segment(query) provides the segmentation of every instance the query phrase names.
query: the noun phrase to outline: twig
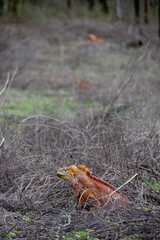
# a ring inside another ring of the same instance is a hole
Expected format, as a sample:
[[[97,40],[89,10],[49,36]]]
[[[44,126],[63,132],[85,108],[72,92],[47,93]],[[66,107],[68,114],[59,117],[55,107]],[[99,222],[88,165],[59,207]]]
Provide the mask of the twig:
[[[58,130],[64,132],[64,133],[72,138],[72,135],[64,130],[63,130],[60,128],[55,127],[51,125],[38,123],[37,125],[37,123],[31,124],[26,124],[20,123],[21,125],[26,126],[37,126],[38,125],[40,127],[48,127],[49,128]]]
[[[43,214],[42,216],[50,212],[53,212],[54,210],[59,211],[66,215],[68,219],[68,222],[60,227],[65,227],[69,225],[71,223],[71,219],[69,215],[63,210],[58,208],[53,208],[55,209],[52,209],[44,213]],[[51,228],[56,228],[54,227],[53,227]]]
[[[4,87],[0,92],[0,95],[5,91],[8,85],[9,81],[9,72],[7,75],[7,80]]]
[[[5,140],[5,138],[3,138],[0,144],[0,148],[2,148],[4,144]]]
[[[155,194],[149,193],[144,193],[147,197],[153,199],[160,204],[160,197],[159,197],[157,192],[157,196],[153,195]]]
[[[15,76],[17,72],[18,68],[19,67],[17,67],[14,72],[10,80],[9,73],[7,75],[7,80],[4,87],[0,92],[0,97],[6,89],[7,89],[6,93],[0,105],[0,109],[1,109],[5,101],[8,94],[9,88],[9,87]],[[2,138],[2,140],[0,144],[0,148],[2,148],[4,144],[5,140],[5,138],[4,138],[2,133],[1,132]],[[7,88],[8,86],[8,90]]]
[[[133,176],[123,184],[111,193],[102,197],[97,199],[98,200],[104,198],[109,197],[107,201],[104,205],[103,207],[105,207],[106,204],[107,206],[107,204],[111,198],[111,197],[114,193],[118,191],[127,184],[134,178],[139,174],[137,173],[135,174],[133,175],[135,176]]]
[[[114,194],[115,192],[119,190],[127,184],[134,178],[139,174],[137,173],[135,174],[133,175],[135,176],[133,176],[123,184],[110,194],[108,195],[110,196]]]
[[[113,170],[116,174],[120,176],[125,180],[126,180],[126,175],[122,173],[118,170],[115,168],[111,166],[110,165],[109,170]],[[135,187],[135,185],[131,183],[132,186]],[[108,167],[108,165],[106,164],[103,165]],[[110,181],[111,181],[111,180],[110,179]]]
[[[33,115],[26,118],[21,121],[20,124],[22,124],[26,121],[33,118],[46,118],[54,121],[60,124],[65,126],[69,131],[71,131],[70,127],[66,124],[60,120],[57,119],[52,117],[39,114],[37,115]],[[78,130],[74,128],[74,130],[73,128],[71,129],[79,132]]]
[[[9,87],[8,88],[8,90],[7,87],[8,86],[10,86],[10,85],[14,78],[17,72],[18,68],[19,67],[17,67],[14,72],[10,80],[9,77],[9,72],[7,75],[7,80],[3,89],[1,90],[0,95],[5,91],[7,89],[6,94],[5,95],[0,106],[0,110],[1,109],[5,101],[8,94],[9,88]]]

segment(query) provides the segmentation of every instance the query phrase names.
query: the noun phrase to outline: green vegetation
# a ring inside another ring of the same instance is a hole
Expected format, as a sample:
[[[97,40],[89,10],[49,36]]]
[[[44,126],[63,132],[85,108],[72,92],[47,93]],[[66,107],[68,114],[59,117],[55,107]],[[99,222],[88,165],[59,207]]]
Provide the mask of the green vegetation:
[[[95,230],[87,229],[85,231],[81,231],[75,232],[77,231],[73,231],[69,233],[68,233],[66,237],[64,236],[60,239],[67,240],[99,240],[98,238],[94,238],[89,236],[91,232],[92,232]],[[60,238],[58,237],[56,238],[55,239],[55,240],[59,240]]]
[[[11,90],[9,95],[7,97],[6,101],[4,102],[2,110],[6,113],[10,115],[19,116],[26,116],[30,115],[37,114],[51,115],[55,113],[65,113],[69,115],[73,115],[76,114],[76,113],[79,108],[83,108],[84,110],[91,111],[94,109],[99,109],[102,107],[101,103],[94,101],[87,101],[83,103],[78,101],[74,95],[66,95],[66,93],[63,97],[60,93],[58,96],[52,97],[46,96],[42,94],[32,94],[28,92],[24,92],[16,90]]]
[[[156,192],[158,193],[156,194],[160,194],[160,183],[155,179],[157,178],[152,177],[151,179],[150,177],[146,175],[147,176],[144,176],[145,181],[143,185],[148,188],[151,189],[152,189]]]
[[[141,207],[137,207],[137,211],[138,210],[150,211],[152,209],[144,206]]]
[[[16,230],[12,230],[12,231],[5,233],[1,236],[3,236],[3,239],[7,240],[8,239],[15,239],[15,237],[17,237],[22,234],[21,232]]]
[[[17,216],[21,218],[24,222],[26,224],[30,223],[31,221],[31,219],[29,219],[35,215],[35,214],[31,212],[19,211],[18,210],[17,215],[13,216],[13,218],[17,218]],[[21,231],[16,230],[12,229],[11,231],[7,232],[2,235],[4,237],[2,238],[6,240],[9,239],[13,239],[17,238],[21,235],[22,235]]]
[[[20,117],[32,115],[37,114],[48,115],[52,115],[55,113],[60,113],[66,114],[70,116],[74,116],[77,112],[80,109],[84,111],[91,112],[94,110],[98,110],[102,109],[102,103],[91,99],[84,101],[80,101],[73,92],[72,94],[64,92],[60,90],[58,95],[53,97],[44,95],[45,94],[37,93],[30,93],[27,91],[16,90],[10,89],[10,91],[2,107],[2,110],[5,114],[14,116],[15,117]],[[116,103],[115,108],[122,107],[125,105],[123,104],[117,104]],[[109,111],[109,106],[105,106],[106,111]]]

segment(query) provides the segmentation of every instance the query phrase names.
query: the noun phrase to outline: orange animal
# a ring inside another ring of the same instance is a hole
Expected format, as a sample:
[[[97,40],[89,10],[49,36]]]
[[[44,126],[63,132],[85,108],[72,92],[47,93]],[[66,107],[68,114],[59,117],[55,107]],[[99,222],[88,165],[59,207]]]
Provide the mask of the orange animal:
[[[78,86],[79,88],[84,89],[89,89],[96,90],[97,88],[97,86],[95,84],[88,81],[84,79],[80,78],[76,78],[74,81]]]
[[[59,169],[57,172],[58,177],[68,182],[74,195],[77,197],[77,203],[89,210],[90,208],[94,207],[99,208],[99,207],[104,205],[109,208],[112,209],[116,206],[127,206],[129,201],[128,198],[119,191],[114,191],[117,189],[116,188],[107,182],[97,177],[93,176],[88,168],[82,165],[77,166],[73,165],[72,166]]]
[[[104,43],[104,40],[100,38],[93,34],[88,34],[89,39],[94,42],[99,43]]]

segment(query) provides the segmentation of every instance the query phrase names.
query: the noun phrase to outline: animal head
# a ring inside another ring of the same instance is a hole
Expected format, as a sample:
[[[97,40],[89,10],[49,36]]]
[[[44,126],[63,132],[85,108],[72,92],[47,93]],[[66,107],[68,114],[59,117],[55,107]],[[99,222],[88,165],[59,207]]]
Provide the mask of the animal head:
[[[59,177],[64,180],[66,181],[70,181],[70,182],[76,178],[77,177],[81,175],[89,175],[91,174],[90,170],[86,167],[82,165],[77,166],[73,165],[70,165],[72,166],[62,168],[57,171],[57,173],[58,177]]]

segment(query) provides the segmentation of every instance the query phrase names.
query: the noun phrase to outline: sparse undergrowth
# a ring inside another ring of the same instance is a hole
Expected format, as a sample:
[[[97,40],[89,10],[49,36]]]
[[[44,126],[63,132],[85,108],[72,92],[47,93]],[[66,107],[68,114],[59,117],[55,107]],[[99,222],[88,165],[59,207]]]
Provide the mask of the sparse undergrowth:
[[[64,33],[52,30],[53,36],[47,30],[44,39],[44,33],[38,32],[38,38],[32,31],[18,27],[14,29],[15,34],[9,47],[10,51],[0,53],[0,58],[11,59],[10,63],[4,60],[3,68],[8,70],[14,66],[19,55],[15,49],[21,50],[25,57],[24,61],[26,68],[17,75],[12,87],[8,93],[1,109],[1,117],[0,122],[1,138],[5,138],[4,143],[0,150],[0,238],[5,239],[64,239],[69,240],[86,239],[90,240],[101,239],[123,239],[127,240],[150,239],[158,239],[160,235],[159,228],[160,199],[159,168],[160,157],[159,148],[160,138],[159,107],[159,57],[156,42],[147,48],[136,50],[129,50],[116,41],[116,37],[125,41],[126,29],[119,32],[115,28],[102,23],[77,23],[69,25],[70,32],[66,26],[61,26]],[[127,208],[111,210],[102,209],[98,212],[89,212],[84,209],[77,209],[75,199],[64,182],[60,181],[56,175],[56,169],[73,164],[85,164],[96,176],[101,177],[115,186],[119,187],[137,172],[138,177],[121,189],[131,202],[131,207]],[[79,89],[74,85],[73,80],[78,75],[99,84],[96,91]],[[110,40],[106,45],[99,45],[89,42],[87,35],[92,30]],[[0,97],[0,101],[3,102],[6,91]],[[4,28],[2,28],[2,32],[9,33]],[[12,48],[16,43],[18,48]],[[33,48],[36,54],[32,55]],[[134,54],[134,59],[129,60]],[[29,34],[33,34],[32,39]]]
[[[120,112],[118,117],[115,118],[115,111],[109,116],[101,115],[93,117],[89,119],[84,116],[83,120],[71,123],[52,118],[39,116],[35,117],[31,117],[23,121],[21,132],[10,135],[6,140],[5,144],[1,149],[1,201],[1,210],[0,215],[3,224],[4,218],[8,225],[7,229],[1,224],[1,234],[5,239],[20,238],[27,239],[29,238],[34,239],[38,233],[38,238],[49,237],[62,239],[105,239],[107,235],[112,239],[116,237],[124,239],[134,239],[151,237],[151,239],[157,236],[159,223],[159,185],[156,160],[157,154],[156,135],[150,139],[150,146],[147,145],[149,142],[137,137],[133,142],[132,130],[129,135],[126,129],[127,121],[122,121]],[[122,189],[122,192],[127,195],[132,203],[132,207],[125,209],[107,210],[103,209],[97,214],[83,210],[75,210],[75,199],[69,191],[67,185],[59,180],[56,175],[56,170],[61,166],[67,166],[72,164],[84,164],[90,168],[96,176],[100,176],[118,187],[128,179],[136,172],[139,174],[137,178]],[[146,153],[149,146],[155,160],[155,165],[153,165],[150,156]],[[87,228],[93,230],[90,234],[84,230]],[[144,165],[144,155],[146,158],[146,165]]]

